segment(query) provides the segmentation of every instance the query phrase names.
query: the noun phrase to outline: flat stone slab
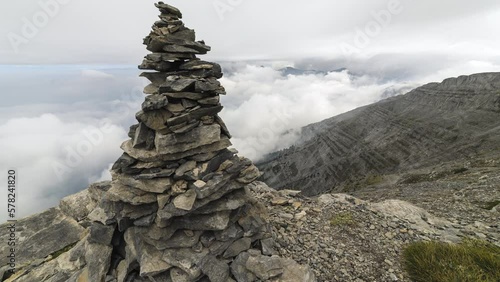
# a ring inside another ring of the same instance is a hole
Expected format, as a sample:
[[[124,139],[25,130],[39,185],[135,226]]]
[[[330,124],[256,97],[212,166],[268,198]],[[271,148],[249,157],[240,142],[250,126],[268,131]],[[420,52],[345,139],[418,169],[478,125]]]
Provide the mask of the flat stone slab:
[[[229,147],[232,145],[228,138],[221,138],[220,140],[214,143],[194,148],[183,152],[173,153],[166,153],[162,152],[158,153],[154,151],[150,151],[139,149],[134,148],[131,140],[126,141],[122,144],[121,148],[128,154],[134,158],[141,161],[145,162],[166,161],[170,161],[177,160],[188,157],[209,152],[215,152],[220,151]]]
[[[75,219],[66,215],[59,208],[52,208],[46,211],[17,221],[16,226],[16,235],[18,239],[16,246],[16,264],[21,265],[38,259],[42,259],[71,245],[79,241],[86,230],[77,223]],[[10,253],[10,248],[7,244],[10,233],[8,229],[9,223],[0,225],[0,240],[5,243],[0,245],[0,268],[8,263],[8,259],[6,254]]]

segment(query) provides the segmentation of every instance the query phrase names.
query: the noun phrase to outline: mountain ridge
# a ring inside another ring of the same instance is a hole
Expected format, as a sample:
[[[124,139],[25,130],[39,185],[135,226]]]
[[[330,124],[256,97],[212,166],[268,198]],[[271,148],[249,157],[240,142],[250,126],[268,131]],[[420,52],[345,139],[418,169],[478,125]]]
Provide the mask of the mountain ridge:
[[[299,141],[290,148],[271,154],[256,164],[264,174],[261,180],[278,189],[299,189],[308,195],[316,195],[330,190],[342,183],[373,174],[389,173],[422,167],[453,159],[473,156],[482,151],[498,150],[500,126],[500,73],[482,73],[445,79],[442,83],[428,83],[405,94],[380,101],[302,128]]]

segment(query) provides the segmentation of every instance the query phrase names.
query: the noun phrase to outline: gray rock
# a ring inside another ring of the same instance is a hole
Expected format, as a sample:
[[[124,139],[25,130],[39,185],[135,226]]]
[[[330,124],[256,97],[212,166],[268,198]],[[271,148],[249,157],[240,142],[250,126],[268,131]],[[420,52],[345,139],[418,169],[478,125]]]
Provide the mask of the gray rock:
[[[208,50],[201,51],[194,48],[178,45],[167,45],[163,47],[163,51],[169,52],[180,53],[203,54],[206,54]]]
[[[119,217],[125,218],[129,218],[133,220],[139,219],[152,214],[156,212],[158,209],[158,207],[156,203],[145,204],[141,205],[136,205],[124,203],[119,203],[116,209],[114,210],[119,211],[117,215]]]
[[[167,78],[166,82],[161,85],[159,89],[160,93],[175,92],[189,92],[194,89],[194,84],[195,84],[197,80],[195,79],[171,76]]]
[[[199,93],[209,92],[213,92],[219,90],[221,86],[222,87],[219,81],[215,78],[209,78],[205,79],[201,79],[196,81],[195,86],[195,92],[201,92]]]
[[[236,258],[231,264],[231,272],[238,282],[251,282],[256,281],[257,277],[250,271],[246,268],[246,264],[250,256],[250,254],[246,252],[242,252],[244,253],[239,254]]]
[[[142,105],[142,109],[145,111],[158,110],[165,107],[170,103],[168,103],[168,99],[166,96],[162,95],[148,95]]]
[[[262,230],[265,225],[265,223],[261,216],[262,216],[259,212],[256,207],[251,207],[250,211],[244,216],[238,219],[238,224],[244,229],[245,235],[245,236],[249,237],[253,236],[257,234]]]
[[[151,239],[147,242],[150,242],[150,244],[154,244],[154,240],[155,241],[169,240],[175,233],[179,228],[176,227],[171,224],[171,220],[168,225],[164,226],[162,226],[158,224],[153,225],[148,228],[142,228],[138,230],[138,231],[145,240]]]
[[[79,261],[69,261],[69,253],[64,253],[56,258],[45,262],[32,265],[30,269],[19,269],[20,264],[16,265],[18,266],[15,276],[11,277],[7,281],[23,282],[42,281],[56,282],[71,281],[70,278],[79,275],[82,271],[80,270],[82,266]],[[90,281],[88,280],[80,280],[83,281]],[[0,273],[2,272],[0,268]]]
[[[220,140],[220,125],[210,125],[208,126],[203,126],[196,128],[189,132],[181,135],[175,134],[171,134],[165,135],[161,134],[157,134],[155,142],[156,146],[156,150],[158,154],[171,154],[184,152],[206,145],[212,144]]]
[[[166,4],[162,2],[158,2],[158,3],[154,5],[163,13],[167,14],[171,14],[178,17],[178,18],[182,18],[182,13],[176,8],[170,5]]]
[[[228,225],[230,217],[231,211],[224,211],[208,215],[187,215],[183,217],[175,218],[175,222],[173,224],[174,227],[178,229],[187,229],[204,231],[207,230],[224,230]],[[159,225],[166,225],[170,221],[167,221],[162,224]]]
[[[17,250],[16,255],[17,259],[16,264],[22,265],[30,261],[44,258],[51,254],[61,250],[78,242],[81,238],[85,231],[73,218],[66,215],[56,208],[52,208],[43,212],[17,221],[16,226],[16,236],[18,239],[17,244],[22,247]],[[9,254],[11,246],[7,244],[10,238],[9,223],[0,225],[0,238],[5,244],[0,244],[0,250],[2,254]],[[0,266],[6,265],[8,261],[7,255],[0,256]]]
[[[149,111],[145,112],[141,111],[136,114],[136,116],[137,120],[145,124],[147,127],[152,129],[156,131],[160,131],[168,129],[166,124],[168,119],[172,118],[172,113],[165,109],[160,109],[158,110]]]
[[[240,177],[236,180],[241,183],[248,184],[254,181],[262,175],[259,171],[257,167],[255,165],[251,165],[242,171],[241,170]]]
[[[204,105],[218,105],[220,100],[218,96],[214,96],[216,97],[210,97],[198,100],[198,103]]]
[[[270,256],[273,255],[277,255],[277,253],[275,249],[275,242],[273,238],[268,238],[260,241],[261,243],[262,254]]]
[[[149,278],[151,282],[173,282],[171,278],[170,272],[166,272],[155,276],[149,277]]]
[[[193,108],[197,106],[198,106],[198,102],[193,100],[186,99],[182,99],[182,104],[184,108],[188,109]]]
[[[198,208],[192,213],[199,214],[210,214],[215,212],[235,210],[243,206],[247,203],[249,199],[244,189],[239,189],[222,197],[217,200],[211,201],[208,205],[208,203],[200,208]],[[216,195],[212,195],[209,199],[213,199],[220,195],[220,193],[216,193]],[[225,190],[232,187],[232,185],[226,185],[227,189],[217,191],[217,192],[221,192]],[[233,187],[239,187],[238,185]],[[204,201],[199,201],[202,203]]]
[[[170,74],[163,72],[144,72],[140,74],[140,77],[144,77],[148,79],[154,85],[158,87],[165,82],[167,77]],[[175,70],[176,65],[179,65],[176,63],[172,63],[172,70]],[[159,55],[157,60],[161,61],[161,55]],[[163,100],[163,98],[151,98],[154,99],[158,99]],[[148,99],[148,97],[146,97],[146,102]],[[144,102],[143,105],[144,107]]]
[[[91,198],[89,194],[89,190],[85,189],[78,193],[73,195],[68,196],[64,198],[60,201],[59,207],[62,212],[71,217],[77,221],[81,221],[87,217],[90,213],[97,205],[97,201]]]
[[[193,281],[189,275],[180,269],[178,268],[173,268],[170,272],[170,278],[172,282],[191,282]]]
[[[251,248],[252,239],[247,237],[238,240],[231,244],[228,248],[223,255],[224,258],[230,258],[234,257],[238,255],[242,252],[246,251]]]
[[[149,226],[153,224],[156,218],[156,214],[151,214],[138,219],[133,222],[133,224],[134,226],[145,227]]]
[[[155,70],[161,72],[165,72],[174,70],[175,66],[172,62],[167,61],[156,61],[148,59],[144,59],[142,63],[138,67],[139,69],[148,70]],[[159,87],[159,84],[154,86]],[[161,60],[161,56],[160,59]]]
[[[222,231],[218,231],[214,232],[214,235],[217,241],[224,242],[231,240],[235,241],[236,240],[243,237],[244,232],[242,228],[237,224],[231,224],[229,227]]]
[[[162,240],[155,242],[155,247],[160,250],[168,249],[183,248],[190,248],[197,244],[203,231],[178,230],[167,240]]]
[[[83,281],[104,281],[107,273],[109,269],[111,260],[111,256],[113,249],[111,246],[109,246],[98,244],[88,244],[86,251],[85,260],[87,261],[88,273],[88,279]]]
[[[177,134],[181,134],[186,133],[199,126],[200,124],[200,122],[196,121],[192,121],[189,123],[187,122],[169,127],[169,129],[173,132]]]
[[[201,276],[202,273],[198,263],[209,253],[206,249],[201,252],[196,252],[189,248],[179,248],[177,249],[167,249],[163,251],[163,255],[162,259],[166,262],[180,269],[189,275],[190,279],[195,279]]]
[[[142,123],[141,122],[135,132],[135,134],[133,140],[133,147],[136,148],[144,148],[148,150],[150,150],[154,148],[155,132]]]
[[[214,116],[222,110],[224,108],[220,105],[215,105],[217,106],[207,107],[202,107],[198,109],[196,109],[196,108],[190,111],[189,115],[190,119],[199,120],[203,117],[208,116]]]
[[[191,189],[189,190],[183,194],[181,194],[174,198],[172,202],[175,207],[175,208],[187,211],[191,211],[193,208],[194,204],[196,200],[196,194],[195,190]]]
[[[129,167],[135,164],[137,161],[136,159],[125,153],[120,156],[120,157],[114,164],[112,168],[112,170],[120,172]]]
[[[172,175],[175,171],[175,169],[168,169],[154,168],[156,169],[152,169],[148,170],[145,174],[144,172],[138,175],[134,175],[133,178],[137,180],[141,180],[145,179],[145,180],[149,179],[166,178]],[[163,180],[166,181],[166,179]]]
[[[155,194],[138,189],[123,185],[117,181],[114,181],[111,188],[106,194],[107,200],[116,202],[120,201],[121,202],[129,203],[133,205],[137,205],[155,203],[157,199]]]
[[[138,253],[139,257],[140,271],[140,275],[143,277],[154,276],[162,273],[172,268],[172,265],[162,260],[163,253],[155,248],[155,247],[143,242],[136,246]]]
[[[228,150],[224,150],[215,156],[214,156],[208,161],[206,169],[201,173],[201,177],[202,177],[210,173],[217,171],[223,162],[234,157],[234,153],[233,153]]]
[[[232,136],[229,131],[226,125],[222,119],[217,115],[215,115],[215,122],[216,122],[221,126],[221,130],[223,134],[225,134],[228,138],[232,138]]]
[[[88,238],[88,242],[92,244],[111,245],[111,241],[112,241],[115,230],[115,226],[109,226],[101,224],[102,223],[93,222],[90,227],[90,234]]]
[[[133,124],[135,125],[131,125],[129,128],[128,136],[131,138],[134,138],[135,134],[135,132],[137,129],[139,125],[140,124]]]
[[[284,282],[316,282],[315,274],[309,266],[300,265],[293,260],[289,259],[281,259],[282,264],[283,268],[283,274],[275,281]]]
[[[186,92],[176,92],[172,93],[170,92],[169,92],[161,94],[168,97],[178,99],[186,99],[197,100],[209,97],[211,95],[209,94],[204,93]]]
[[[223,107],[219,105],[211,107],[197,107],[190,110],[190,112],[182,115],[171,118],[166,121],[169,126],[173,126],[178,125],[184,123],[190,122],[194,120],[200,120],[202,117],[207,116],[213,116],[215,115],[222,110]]]
[[[187,161],[187,162],[181,165],[175,172],[175,176],[179,178],[183,176],[185,173],[194,169],[195,169],[197,164],[196,161]]]
[[[206,182],[206,184],[201,186],[201,188],[196,187],[192,187],[196,190],[197,196],[200,200],[206,198],[214,193],[224,186],[228,183],[230,179],[230,175],[226,175],[218,174],[219,175],[214,175],[211,179]]]
[[[179,69],[183,70],[187,70],[191,71],[194,75],[201,77],[212,77],[221,78],[222,76],[222,70],[220,65],[215,63],[208,62],[200,60],[192,60],[180,65]]]
[[[165,205],[166,205],[171,202],[170,201],[172,196],[169,192],[169,194],[162,194],[157,196],[158,203],[158,207],[160,211],[161,210],[164,209]]]
[[[153,84],[149,84],[144,88],[143,93],[147,95],[153,95],[155,96],[159,94],[159,86],[157,86]]]
[[[164,193],[172,187],[172,182],[171,178],[160,178],[146,179],[137,177],[133,177],[128,175],[120,175],[115,178],[114,182],[128,187],[131,187],[131,191],[136,191],[132,188],[138,189],[144,192],[161,194]],[[142,195],[147,193],[136,192]],[[113,192],[114,190],[109,189]]]
[[[225,281],[229,282],[234,280],[230,278],[230,272],[229,267],[227,263],[219,260],[213,256],[207,256],[201,261],[200,266],[201,269],[204,274],[207,275],[210,281]]]
[[[283,273],[283,266],[282,262],[280,258],[276,256],[270,257],[259,255],[261,256],[250,256],[247,261],[245,265],[247,269],[257,276],[260,280],[267,280],[271,278],[277,277]]]
[[[166,108],[175,115],[177,115],[185,111],[185,110],[184,106],[180,103],[170,103]]]

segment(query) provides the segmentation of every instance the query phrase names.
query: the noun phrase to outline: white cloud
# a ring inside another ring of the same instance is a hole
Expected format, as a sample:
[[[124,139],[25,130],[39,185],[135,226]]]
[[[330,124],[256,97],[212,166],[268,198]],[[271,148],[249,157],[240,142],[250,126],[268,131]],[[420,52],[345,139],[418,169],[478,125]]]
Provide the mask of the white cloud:
[[[423,83],[432,82],[440,82],[446,78],[453,77],[457,77],[463,75],[468,75],[477,73],[488,72],[500,72],[500,64],[496,64],[491,62],[476,60],[471,60],[441,69],[433,74],[429,74],[425,76],[420,78],[419,81]]]
[[[38,117],[30,118],[13,118],[0,125],[0,146],[2,150],[2,157],[0,161],[1,171],[6,171],[11,168],[15,168],[18,172],[19,179],[17,188],[18,216],[22,217],[57,204],[61,197],[75,192],[86,187],[91,182],[87,180],[96,180],[103,177],[102,168],[115,161],[121,153],[118,145],[126,138],[125,129],[111,122],[104,130],[99,123],[95,124],[88,122],[67,122],[53,114],[44,114]],[[1,222],[7,219],[4,212],[0,217]],[[73,155],[78,156],[79,160],[75,162]],[[61,171],[54,168],[63,167],[65,168]]]
[[[321,74],[313,75],[291,75],[284,77],[280,72],[270,67],[260,67],[249,65],[222,79],[229,96],[223,98],[222,102],[225,108],[221,114],[234,137],[233,142],[235,147],[244,155],[256,161],[265,154],[291,146],[296,139],[294,132],[304,126],[379,100],[383,97],[385,90],[391,87],[397,91],[403,88],[408,88],[409,84],[392,81],[380,83],[377,79],[367,76],[353,76],[348,71],[338,72],[330,72],[326,75]]]
[[[82,77],[86,78],[95,79],[103,79],[114,78],[114,75],[102,71],[94,70],[82,70],[81,73]]]

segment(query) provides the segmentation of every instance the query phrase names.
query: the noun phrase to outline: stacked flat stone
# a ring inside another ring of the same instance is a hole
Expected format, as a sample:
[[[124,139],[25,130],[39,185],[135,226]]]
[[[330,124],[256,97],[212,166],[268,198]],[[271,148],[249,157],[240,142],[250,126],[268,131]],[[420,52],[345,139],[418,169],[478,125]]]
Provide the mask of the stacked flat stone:
[[[294,262],[274,256],[273,241],[263,218],[262,211],[249,195],[248,186],[261,175],[249,159],[237,156],[236,151],[229,149],[231,137],[222,119],[217,115],[222,109],[218,96],[226,93],[217,79],[222,78],[221,65],[200,60],[195,56],[207,53],[210,49],[203,41],[196,41],[194,31],[184,26],[181,12],[175,7],[160,2],[155,6],[161,11],[160,20],[153,25],[151,33],[143,40],[150,53],[138,68],[152,71],[140,74],[152,82],[144,90],[147,97],[136,117],[139,123],[131,127],[128,140],[122,146],[124,153],[112,167],[112,184],[94,188],[102,194],[101,205],[88,216],[92,221],[87,250],[94,250],[95,258],[105,258],[89,266],[89,281],[215,281],[289,281],[284,276],[287,268],[295,268]]]

